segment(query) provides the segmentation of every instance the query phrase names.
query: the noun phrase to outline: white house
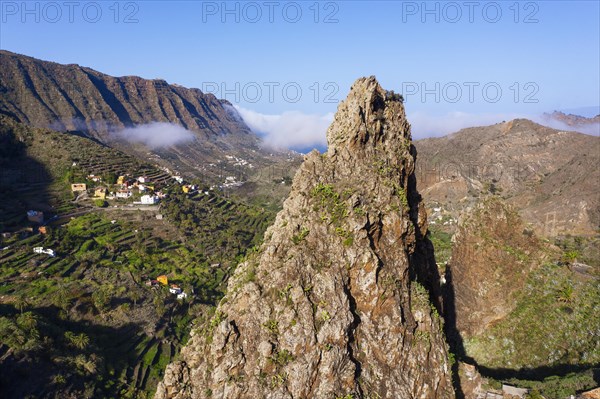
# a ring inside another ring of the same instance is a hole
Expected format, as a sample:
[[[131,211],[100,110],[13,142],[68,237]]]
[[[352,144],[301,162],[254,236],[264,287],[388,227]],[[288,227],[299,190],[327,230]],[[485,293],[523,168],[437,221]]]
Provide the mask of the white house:
[[[181,288],[172,287],[170,288],[169,289],[170,293],[175,294],[173,295],[178,295],[182,293],[182,292]]]
[[[42,247],[34,247],[33,250],[34,253],[41,254],[46,254],[50,256],[51,257],[55,257],[56,255],[53,249],[45,249]]]
[[[145,205],[154,205],[158,203],[159,201],[158,197],[154,195],[143,195],[141,198],[141,203]]]
[[[55,250],[50,249],[46,249],[45,248],[44,253],[50,256],[51,257],[55,257],[56,255],[54,251]]]
[[[186,299],[188,295],[186,294],[188,293],[182,292],[178,294],[177,295],[177,299],[180,300]]]
[[[130,198],[132,195],[131,191],[125,190],[120,190],[116,192],[116,198],[120,198],[125,199]]]
[[[148,178],[144,176],[141,176],[137,178],[137,181],[140,183],[146,183],[148,182]]]

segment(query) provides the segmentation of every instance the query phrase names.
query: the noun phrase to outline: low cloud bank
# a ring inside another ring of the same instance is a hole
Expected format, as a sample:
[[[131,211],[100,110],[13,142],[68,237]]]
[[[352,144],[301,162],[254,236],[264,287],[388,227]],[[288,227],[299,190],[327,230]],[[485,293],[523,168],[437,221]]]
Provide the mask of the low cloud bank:
[[[306,114],[297,111],[285,112],[279,115],[269,115],[242,108],[235,107],[245,122],[253,131],[262,136],[267,146],[278,148],[296,149],[302,151],[314,148],[322,149],[326,148],[326,131],[333,119],[333,112],[324,115]],[[408,112],[407,118],[411,124],[413,139],[420,139],[430,137],[441,137],[468,127],[486,126],[519,118],[525,118],[546,126],[565,131],[576,131],[592,135],[600,136],[600,124],[596,123],[574,127],[544,115],[530,115],[515,113],[495,113],[477,114],[461,112],[451,112],[440,115],[434,115],[420,111],[418,112]]]
[[[291,111],[276,115],[263,114],[250,110],[239,107],[235,107],[242,117],[246,124],[256,133],[263,137],[266,145],[275,148],[297,149],[316,148],[322,148],[326,147],[326,131],[333,119],[333,113],[329,113],[324,115],[308,114],[296,111]]]
[[[584,133],[589,135],[600,136],[600,123],[593,123],[581,124],[574,126],[569,125],[562,121],[555,119],[548,115],[542,115],[531,118],[535,122],[558,130],[569,131],[574,131]]]
[[[174,124],[163,122],[154,122],[127,128],[113,132],[113,137],[130,142],[144,144],[152,149],[172,146],[189,142],[195,139],[194,134],[181,126]]]

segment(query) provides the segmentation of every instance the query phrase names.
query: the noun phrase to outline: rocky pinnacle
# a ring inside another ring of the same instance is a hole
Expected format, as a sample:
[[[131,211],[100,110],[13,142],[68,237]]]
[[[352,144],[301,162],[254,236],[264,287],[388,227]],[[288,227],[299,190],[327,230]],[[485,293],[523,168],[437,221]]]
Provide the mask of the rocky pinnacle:
[[[402,102],[399,97],[382,89],[374,77],[357,79],[346,100],[340,104],[334,120],[327,132],[328,148],[327,153],[310,152],[295,177],[290,194],[274,223],[265,234],[263,245],[240,264],[229,281],[227,294],[221,301],[211,319],[196,327],[179,360],[168,367],[155,397],[160,399],[205,398],[307,398],[376,398],[380,399],[453,398],[448,350],[443,333],[443,323],[430,299],[437,296],[427,288],[437,283],[427,267],[430,246],[425,245],[426,219],[416,188],[414,173],[416,156]]]

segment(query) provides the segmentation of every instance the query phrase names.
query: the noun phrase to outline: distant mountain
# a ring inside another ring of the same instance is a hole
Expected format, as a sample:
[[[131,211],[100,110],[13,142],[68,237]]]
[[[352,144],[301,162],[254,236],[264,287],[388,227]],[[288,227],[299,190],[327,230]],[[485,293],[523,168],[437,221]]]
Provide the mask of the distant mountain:
[[[565,123],[567,125],[576,128],[584,126],[596,124],[600,124],[600,114],[590,118],[583,116],[572,114],[566,114],[559,111],[555,111],[551,113],[545,113],[544,117]]]
[[[502,197],[519,211],[526,222],[531,223],[541,235],[552,236],[567,232],[578,234],[593,234],[600,225],[600,172],[597,166],[600,162],[600,138],[583,134],[552,129],[525,119],[518,119],[489,126],[468,128],[445,137],[424,139],[414,142],[418,152],[417,182],[430,210],[432,223],[453,226],[464,210],[472,206],[480,196],[495,195]]]
[[[160,79],[147,80],[136,76],[114,77],[74,64],[64,65],[0,50],[0,62],[2,66],[0,73],[0,112],[14,116],[20,121],[37,127],[58,130],[68,130],[89,131],[101,137],[110,129],[115,129],[158,121],[174,123],[207,136],[231,133],[249,133],[249,128],[227,108],[231,105],[218,99],[213,94],[205,94],[198,89],[190,89],[177,85],[171,85]]]
[[[75,64],[65,65],[45,61],[1,50],[0,55],[0,112],[31,126],[61,131],[75,131],[83,133],[144,160],[150,160],[176,173],[196,177],[213,184],[224,184],[227,177],[235,177],[237,182],[252,181],[252,187],[289,176],[290,162],[299,162],[298,154],[265,150],[260,138],[254,135],[231,104],[199,90],[170,84],[163,80],[148,80],[136,76],[114,77]],[[188,131],[178,130],[187,140],[172,140],[171,129],[165,125],[158,125],[152,130],[143,130],[146,124],[162,122],[180,126]],[[160,146],[150,146],[147,138],[160,135]],[[135,127],[139,130],[124,129]]]

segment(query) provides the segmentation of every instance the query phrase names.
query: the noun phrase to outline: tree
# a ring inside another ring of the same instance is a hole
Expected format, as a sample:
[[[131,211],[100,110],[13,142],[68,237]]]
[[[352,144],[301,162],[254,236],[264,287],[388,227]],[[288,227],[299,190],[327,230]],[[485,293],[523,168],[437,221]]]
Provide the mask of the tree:
[[[139,289],[135,289],[135,288],[130,291],[130,295],[129,295],[134,304],[134,306],[137,306],[137,301],[141,299],[142,299],[143,296],[141,291]]]
[[[30,312],[25,312],[17,317],[17,323],[19,327],[26,331],[30,331],[36,328],[37,326],[37,317],[34,313]]]
[[[89,344],[89,337],[84,333],[76,334],[70,331],[66,331],[64,335],[69,344],[74,347],[81,350],[85,349]]]
[[[26,297],[22,294],[21,294],[17,296],[15,300],[15,308],[16,308],[21,312],[19,313],[23,314],[23,310],[28,306],[29,306],[29,303]]]
[[[109,302],[110,304],[110,299],[105,290],[101,288],[101,289],[96,290],[92,295],[92,299],[95,307],[100,313],[104,313],[108,308]]]

